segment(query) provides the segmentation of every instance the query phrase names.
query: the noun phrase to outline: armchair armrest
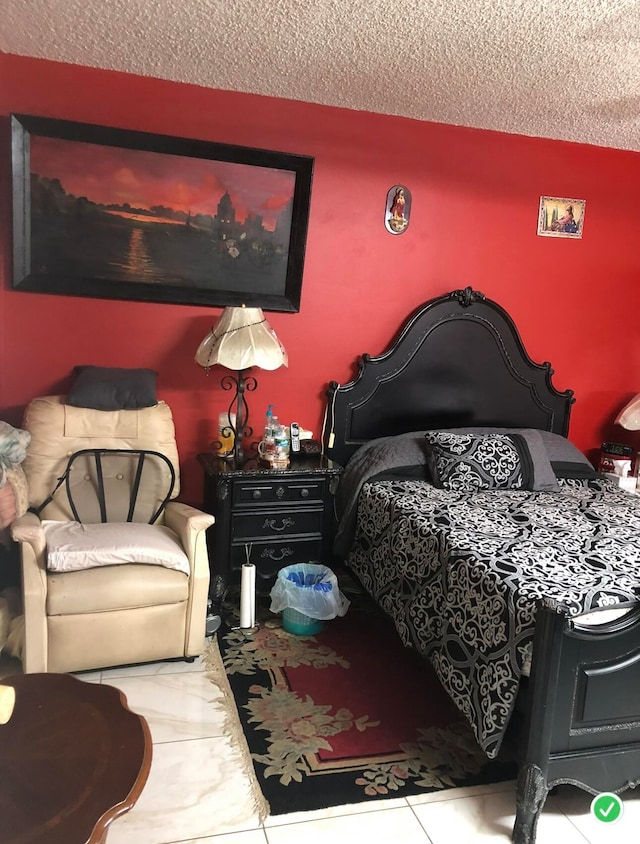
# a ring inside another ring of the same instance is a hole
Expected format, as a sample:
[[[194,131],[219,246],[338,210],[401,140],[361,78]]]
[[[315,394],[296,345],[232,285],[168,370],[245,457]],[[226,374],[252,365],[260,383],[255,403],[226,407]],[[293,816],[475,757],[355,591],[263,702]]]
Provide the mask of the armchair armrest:
[[[27,513],[13,521],[11,528],[11,533],[13,540],[20,543],[26,542],[32,545],[35,555],[43,555],[46,548],[46,543],[43,529],[39,517],[32,513]]]
[[[196,550],[199,544],[205,541],[204,531],[216,522],[214,517],[183,503],[171,501],[166,506],[164,516],[164,524],[172,530],[178,537],[184,550],[193,566],[198,556]],[[205,552],[205,559],[209,560]]]
[[[25,645],[23,649],[23,669],[25,673],[47,672],[48,638],[46,612],[47,582],[46,555],[46,543],[40,519],[32,513],[28,513],[14,521],[11,527],[12,537],[20,546],[22,573],[23,607],[25,622]]]
[[[189,619],[187,625],[185,648],[185,654],[199,655],[202,651],[205,634],[206,611],[210,577],[209,562],[206,539],[206,529],[215,523],[214,517],[185,504],[171,501],[167,504],[164,513],[164,524],[177,535],[190,563],[189,594]]]

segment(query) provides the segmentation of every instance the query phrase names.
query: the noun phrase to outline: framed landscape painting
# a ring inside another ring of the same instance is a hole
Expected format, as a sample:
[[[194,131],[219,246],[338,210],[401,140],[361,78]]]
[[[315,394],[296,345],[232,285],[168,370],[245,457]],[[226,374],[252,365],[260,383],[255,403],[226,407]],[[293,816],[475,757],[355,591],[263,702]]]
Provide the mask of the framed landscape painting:
[[[13,287],[20,290],[69,295],[215,306],[252,306],[274,311],[299,311],[313,170],[311,157],[23,115],[12,115],[13,243]]]

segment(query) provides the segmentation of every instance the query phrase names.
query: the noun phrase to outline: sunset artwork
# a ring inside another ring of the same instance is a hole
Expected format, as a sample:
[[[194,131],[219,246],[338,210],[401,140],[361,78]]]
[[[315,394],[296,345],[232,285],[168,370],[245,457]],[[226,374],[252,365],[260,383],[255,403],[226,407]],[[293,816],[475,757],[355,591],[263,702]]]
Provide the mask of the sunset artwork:
[[[291,292],[291,270],[301,274],[301,261],[292,264],[292,245],[297,258],[303,256],[309,196],[304,197],[302,240],[294,225],[297,201],[300,206],[300,161],[310,190],[311,159],[291,155],[292,167],[287,167],[287,155],[265,152],[249,150],[236,161],[215,153],[242,149],[158,136],[143,136],[159,140],[142,149],[136,132],[131,146],[112,143],[113,136],[127,138],[124,130],[104,130],[110,134],[106,143],[31,132],[25,169],[29,226],[28,276],[45,292],[48,278],[53,292],[83,293],[82,280],[87,281],[86,294],[213,304],[255,304],[255,296],[262,296],[268,308],[270,299]],[[276,156],[283,160],[283,166],[268,166]],[[213,150],[211,157],[200,154],[204,146]]]

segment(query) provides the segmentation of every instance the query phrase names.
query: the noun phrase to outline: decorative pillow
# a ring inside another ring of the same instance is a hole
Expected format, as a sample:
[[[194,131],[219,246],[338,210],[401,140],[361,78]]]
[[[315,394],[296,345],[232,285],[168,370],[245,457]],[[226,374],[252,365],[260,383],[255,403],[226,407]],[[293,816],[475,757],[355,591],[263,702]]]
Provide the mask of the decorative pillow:
[[[521,429],[480,426],[472,426],[458,429],[445,429],[451,432],[475,435],[500,434],[519,434],[527,441],[534,466],[534,483],[531,489],[558,491],[557,478],[594,478],[598,475],[587,457],[570,441],[564,436],[540,429]],[[541,440],[542,448],[538,445]]]
[[[524,441],[528,448],[533,468],[533,478],[531,489],[535,491],[561,491],[556,475],[548,456],[541,433],[536,429],[523,429],[516,432]]]
[[[144,408],[157,405],[156,388],[157,372],[150,369],[122,368],[113,368],[94,366],[76,366],[75,370],[77,377],[66,400],[69,405],[107,411]]]
[[[42,520],[47,548],[47,567],[50,571],[63,572],[102,566],[130,563],[143,563],[159,565],[181,571],[188,575],[190,571],[189,561],[174,532],[165,526],[152,525],[141,523],[109,523],[87,524],[71,521],[67,522]]]
[[[434,484],[441,488],[464,492],[494,489],[531,490],[533,479],[533,467],[528,448],[523,438],[517,434],[491,434],[479,436],[435,431],[426,433],[425,437],[428,445],[428,459]]]

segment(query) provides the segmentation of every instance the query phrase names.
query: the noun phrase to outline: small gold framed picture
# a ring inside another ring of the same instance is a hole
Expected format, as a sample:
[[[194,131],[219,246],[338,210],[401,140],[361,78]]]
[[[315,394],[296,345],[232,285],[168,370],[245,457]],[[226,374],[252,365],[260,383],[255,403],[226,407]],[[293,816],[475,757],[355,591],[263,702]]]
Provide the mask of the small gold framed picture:
[[[582,238],[585,208],[586,200],[541,196],[540,201],[537,234],[543,236],[573,238]]]

